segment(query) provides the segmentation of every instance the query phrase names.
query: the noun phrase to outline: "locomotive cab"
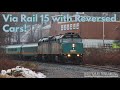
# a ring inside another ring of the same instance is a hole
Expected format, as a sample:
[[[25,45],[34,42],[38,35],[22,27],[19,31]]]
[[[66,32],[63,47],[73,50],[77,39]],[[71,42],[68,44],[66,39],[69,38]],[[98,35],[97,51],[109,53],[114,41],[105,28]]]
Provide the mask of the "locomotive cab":
[[[82,56],[84,51],[83,49],[83,45],[82,40],[78,34],[72,33],[65,33],[67,34],[62,34],[54,36],[49,37],[47,38],[43,38],[39,40],[38,45],[38,58],[43,61],[59,62],[67,63],[70,60],[72,62],[75,60],[79,62],[82,60]]]
[[[84,52],[83,45],[81,37],[77,34],[73,33],[67,33],[63,36],[62,41],[62,45],[61,43],[62,48],[62,52],[65,58],[68,59],[72,60],[72,63],[74,59],[75,60],[79,62],[80,61],[82,61],[83,54]]]

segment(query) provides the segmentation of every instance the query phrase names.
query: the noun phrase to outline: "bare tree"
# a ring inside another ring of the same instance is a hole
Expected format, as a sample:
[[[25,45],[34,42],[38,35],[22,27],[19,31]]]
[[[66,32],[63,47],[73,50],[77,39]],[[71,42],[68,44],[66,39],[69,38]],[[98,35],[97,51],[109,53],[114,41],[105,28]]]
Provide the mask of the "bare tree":
[[[1,15],[3,13],[0,13],[0,46],[4,45],[5,43],[5,33],[2,29],[2,28],[4,24],[3,19]]]
[[[0,13],[0,58],[3,58],[5,54],[4,55],[4,51],[3,47],[5,44],[5,38],[6,34],[2,29],[2,28],[4,24],[3,19],[1,15],[3,13]]]

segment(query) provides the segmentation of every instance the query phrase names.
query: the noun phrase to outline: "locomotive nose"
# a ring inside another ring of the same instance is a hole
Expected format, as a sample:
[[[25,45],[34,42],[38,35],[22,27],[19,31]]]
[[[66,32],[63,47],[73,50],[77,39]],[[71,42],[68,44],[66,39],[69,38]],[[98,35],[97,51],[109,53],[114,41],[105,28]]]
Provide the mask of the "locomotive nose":
[[[72,44],[73,49],[75,46],[75,44]]]
[[[72,46],[72,50],[75,50],[75,44],[73,42]]]
[[[63,43],[62,46],[62,50],[64,54],[69,54],[67,53],[71,54],[69,53],[74,54],[78,54],[83,53],[83,44],[81,43]]]

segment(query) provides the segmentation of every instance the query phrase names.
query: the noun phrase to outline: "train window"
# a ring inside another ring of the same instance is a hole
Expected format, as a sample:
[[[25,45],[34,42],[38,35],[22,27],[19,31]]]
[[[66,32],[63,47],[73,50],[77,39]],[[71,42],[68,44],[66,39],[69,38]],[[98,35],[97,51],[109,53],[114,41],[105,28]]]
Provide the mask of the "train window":
[[[73,42],[77,42],[78,43],[82,42],[82,39],[78,38],[64,38],[63,41],[63,43]]]
[[[17,48],[11,48],[9,49],[7,50],[9,51],[17,51]]]
[[[82,39],[78,38],[73,38],[73,41],[76,42],[82,42]]]
[[[64,38],[63,40],[63,44],[64,43],[72,42],[72,38]]]

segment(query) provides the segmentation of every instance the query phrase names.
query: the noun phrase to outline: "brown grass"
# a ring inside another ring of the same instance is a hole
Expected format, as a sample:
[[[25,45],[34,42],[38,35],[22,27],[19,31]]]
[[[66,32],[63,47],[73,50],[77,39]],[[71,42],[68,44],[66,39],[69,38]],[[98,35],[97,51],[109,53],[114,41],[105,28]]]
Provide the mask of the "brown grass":
[[[16,78],[14,76],[4,75],[0,75],[0,78]]]
[[[120,51],[119,50],[111,49],[106,50],[108,49],[86,49],[84,57],[84,63],[87,64],[103,65],[120,65]]]
[[[9,60],[4,58],[5,59],[1,58],[0,61],[0,73],[1,71],[1,70],[5,70],[9,69],[14,68],[17,66],[22,66],[26,68],[28,68],[32,70],[37,70],[38,66],[38,64],[33,62],[25,61]],[[0,75],[0,78],[22,78],[24,77],[18,76],[18,73],[17,75],[16,73],[17,77],[6,75]]]
[[[0,70],[5,70],[13,68],[17,66],[18,65],[16,61],[10,60],[6,60],[0,59]]]
[[[34,62],[35,63],[28,61],[24,61],[20,62],[19,60],[18,65],[20,66],[24,66],[22,67],[28,68],[32,70],[34,70],[38,68],[39,64]]]
[[[0,71],[3,70],[12,69],[10,68],[15,68],[17,66],[22,66],[26,68],[28,68],[32,70],[33,70],[37,69],[39,64],[35,63],[36,62],[24,61],[10,60],[8,58],[4,59],[6,58],[2,59],[4,58],[0,58]]]

